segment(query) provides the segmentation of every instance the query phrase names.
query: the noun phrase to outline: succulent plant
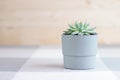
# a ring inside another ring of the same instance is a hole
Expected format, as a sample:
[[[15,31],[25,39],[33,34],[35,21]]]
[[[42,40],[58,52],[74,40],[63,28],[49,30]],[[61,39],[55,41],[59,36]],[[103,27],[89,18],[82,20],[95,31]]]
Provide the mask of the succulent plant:
[[[68,24],[69,26],[68,30],[66,32],[65,30],[63,34],[66,35],[95,35],[97,33],[94,31],[95,27],[91,28],[90,28],[88,23],[84,22],[85,23],[81,22],[76,22],[72,25]]]

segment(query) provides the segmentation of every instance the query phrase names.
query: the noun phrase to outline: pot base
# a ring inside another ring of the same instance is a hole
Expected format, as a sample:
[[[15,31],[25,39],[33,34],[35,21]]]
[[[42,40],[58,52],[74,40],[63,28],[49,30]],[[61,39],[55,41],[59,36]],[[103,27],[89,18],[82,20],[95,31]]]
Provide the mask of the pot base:
[[[96,56],[64,56],[64,68],[68,69],[77,70],[83,70],[94,69],[96,66]]]

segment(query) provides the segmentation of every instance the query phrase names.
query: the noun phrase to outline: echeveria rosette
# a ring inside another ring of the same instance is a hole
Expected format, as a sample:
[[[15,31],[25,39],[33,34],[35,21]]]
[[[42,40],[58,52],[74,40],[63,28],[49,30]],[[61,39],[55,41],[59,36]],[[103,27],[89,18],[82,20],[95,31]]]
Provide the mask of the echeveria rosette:
[[[76,22],[72,25],[68,24],[69,26],[69,27],[66,32],[65,30],[63,34],[66,35],[95,35],[97,33],[93,30],[95,30],[95,27],[91,28],[90,28],[88,23],[84,22],[85,23],[80,22]]]

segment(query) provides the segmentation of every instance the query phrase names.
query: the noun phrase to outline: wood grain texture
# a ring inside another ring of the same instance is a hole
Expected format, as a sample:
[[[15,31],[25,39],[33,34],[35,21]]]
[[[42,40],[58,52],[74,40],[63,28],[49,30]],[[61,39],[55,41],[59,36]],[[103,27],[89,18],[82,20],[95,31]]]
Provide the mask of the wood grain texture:
[[[92,24],[90,25],[94,27],[96,27],[99,34],[99,44],[108,44],[112,45],[116,44],[120,44],[120,37],[118,36],[120,33],[120,0],[0,0],[0,45],[53,45],[58,44],[58,46],[61,42],[61,37],[62,31],[66,29],[68,27],[67,24],[69,23],[71,24],[75,22],[76,21],[86,21]]]

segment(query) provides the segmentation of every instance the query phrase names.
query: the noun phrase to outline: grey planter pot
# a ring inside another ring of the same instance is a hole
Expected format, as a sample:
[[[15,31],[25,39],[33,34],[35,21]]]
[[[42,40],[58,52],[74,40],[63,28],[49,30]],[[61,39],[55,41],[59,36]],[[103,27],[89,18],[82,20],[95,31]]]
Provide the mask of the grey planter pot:
[[[76,69],[74,70],[83,69],[91,69],[95,68],[96,64],[96,60],[97,46],[97,35],[80,36],[76,35],[62,35],[62,50],[64,58],[64,67],[68,69]]]

